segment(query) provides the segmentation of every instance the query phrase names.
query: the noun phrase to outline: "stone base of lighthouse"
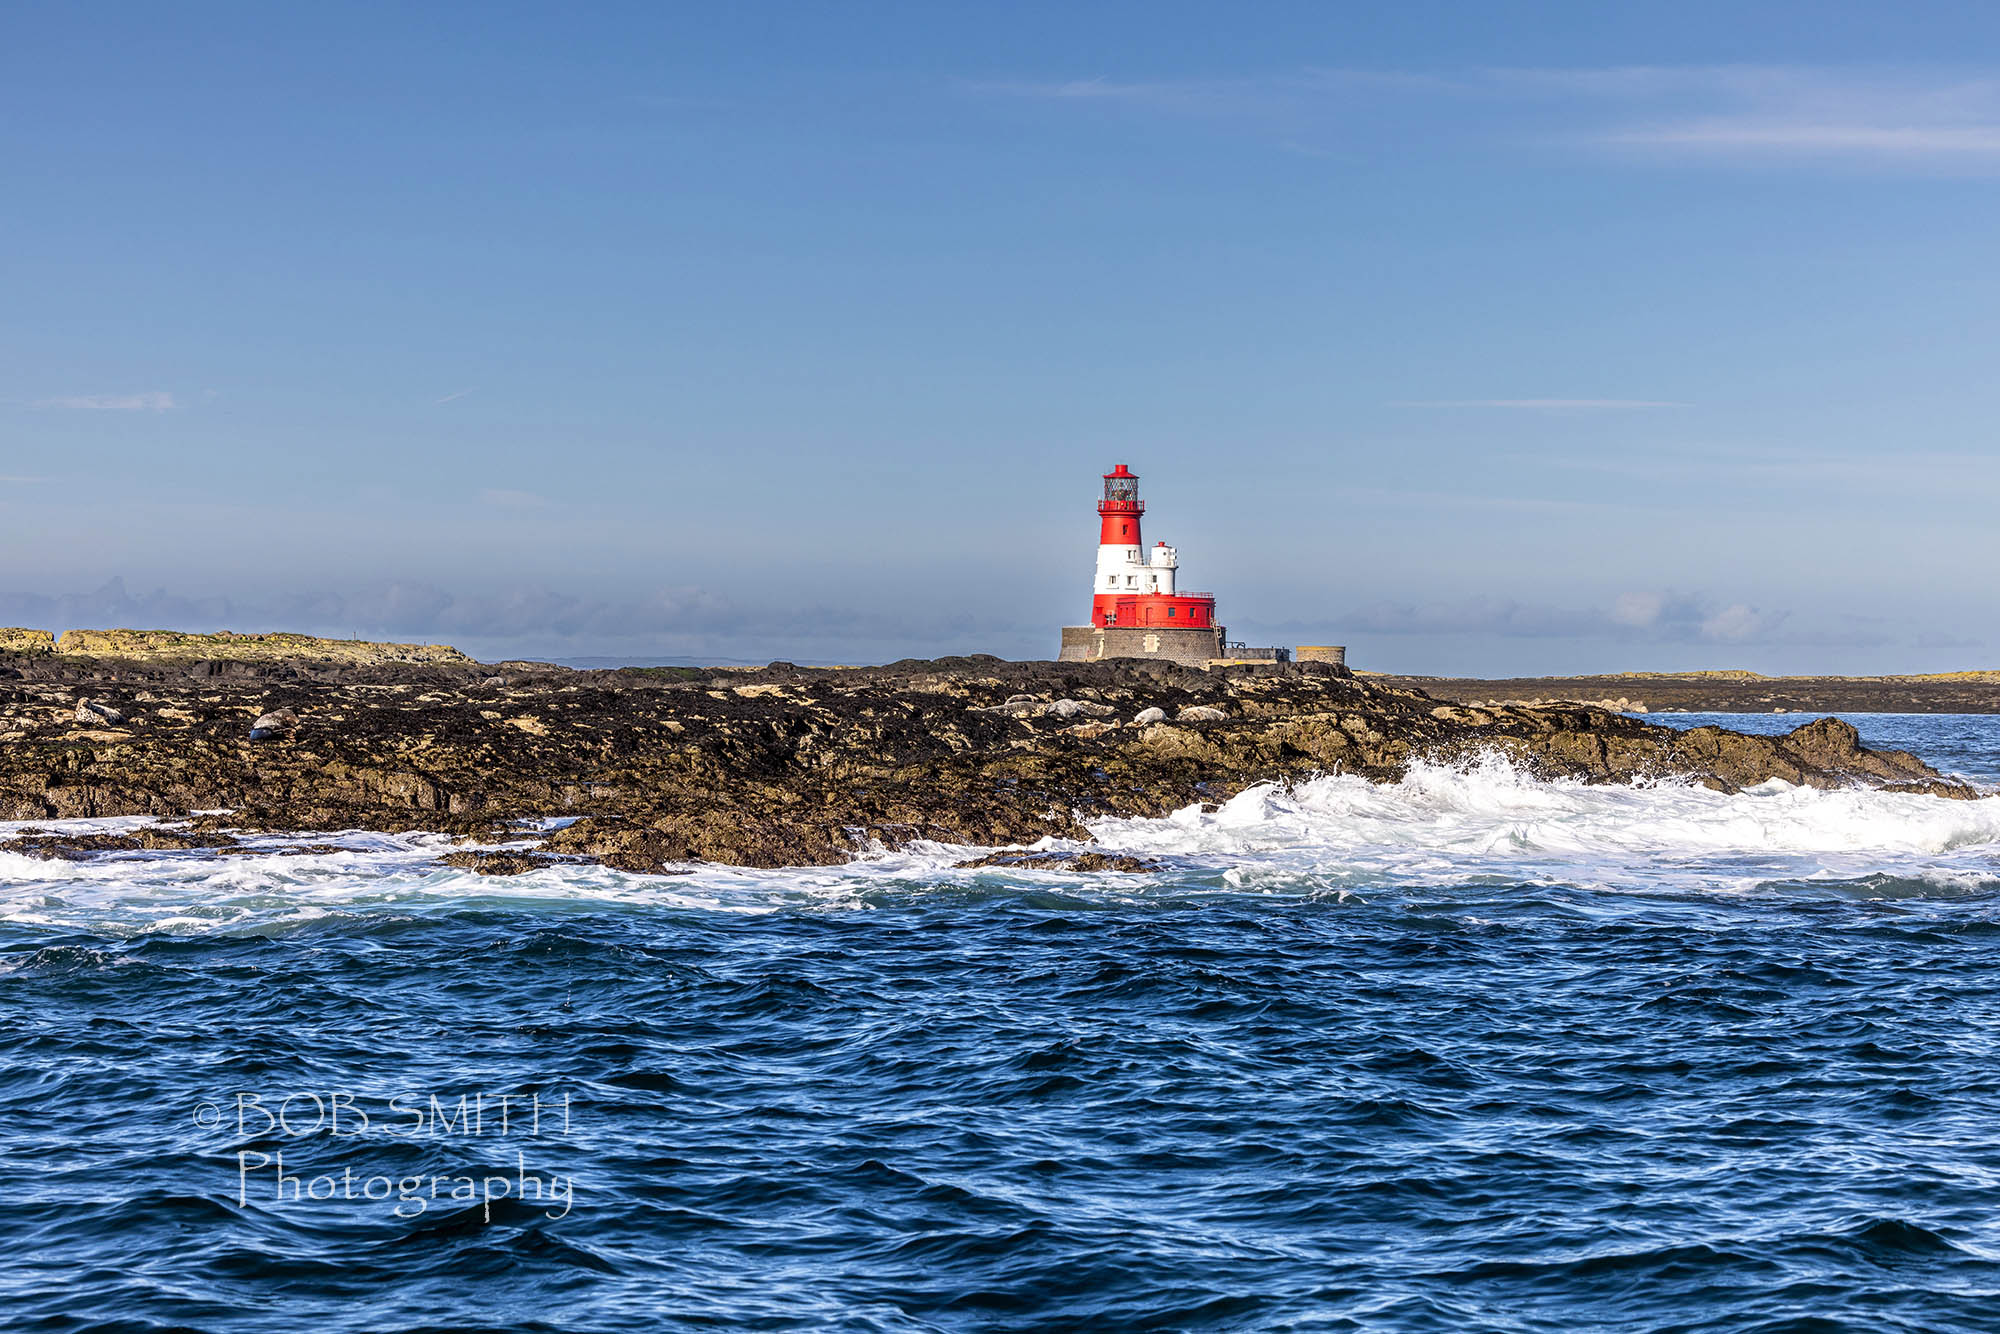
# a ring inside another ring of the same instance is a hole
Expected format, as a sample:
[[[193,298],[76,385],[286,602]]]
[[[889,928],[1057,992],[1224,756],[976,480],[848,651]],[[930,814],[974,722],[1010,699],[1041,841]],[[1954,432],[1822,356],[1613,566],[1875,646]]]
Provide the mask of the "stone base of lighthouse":
[[[1162,660],[1204,668],[1211,660],[1225,658],[1225,631],[1223,627],[1181,628],[1071,626],[1062,628],[1059,661],[1097,661],[1105,659],[1138,658]]]

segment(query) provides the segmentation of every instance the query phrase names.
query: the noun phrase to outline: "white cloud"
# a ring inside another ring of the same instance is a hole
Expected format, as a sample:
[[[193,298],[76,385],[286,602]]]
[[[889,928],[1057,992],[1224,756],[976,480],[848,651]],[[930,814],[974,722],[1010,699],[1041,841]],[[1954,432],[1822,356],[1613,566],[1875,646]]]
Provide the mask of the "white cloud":
[[[1790,613],[1783,611],[1764,612],[1746,604],[1736,602],[1705,618],[1700,624],[1700,634],[1703,639],[1721,642],[1737,643],[1769,640]]]
[[[2000,156],[2000,126],[1903,126],[1848,124],[1761,123],[1756,121],[1709,120],[1652,128],[1612,132],[1601,136],[1602,143],[1747,153],[1796,153],[1915,157]]]
[[[162,413],[174,409],[177,405],[172,393],[161,391],[126,394],[63,396],[39,400],[34,404],[37,408],[102,411]]]
[[[1646,592],[1626,592],[1618,595],[1614,600],[1610,615],[1612,621],[1619,625],[1637,628],[1650,627],[1658,622],[1665,606],[1665,599],[1661,594]]]
[[[438,406],[451,403],[467,396],[474,391],[468,388],[450,393],[434,400],[433,405]]]
[[[1464,407],[1549,411],[1553,412],[1639,410],[1683,407],[1691,405],[1677,401],[1603,398],[1524,398],[1517,399],[1430,400],[1402,402],[1396,406],[1457,408]]]
[[[1453,603],[1420,604],[1383,602],[1354,609],[1323,625],[1289,627],[1301,632],[1360,635],[1470,635],[1509,639],[1563,639],[1644,644],[1704,644],[1872,647],[1897,642],[1898,636],[1885,626],[1851,625],[1835,628],[1786,629],[1793,614],[1787,609],[1766,610],[1741,602],[1720,605],[1701,595],[1643,590],[1620,593],[1606,608],[1571,608],[1478,596]]]
[[[2000,165],[2000,79],[1945,68],[1692,65],[1547,69],[1490,67],[1448,72],[1306,68],[1235,78],[1121,82],[1106,77],[1058,82],[981,85],[983,92],[1077,107],[1113,108],[1237,123],[1261,130],[1283,145],[1317,152],[1329,143],[1367,148],[1431,139],[1513,139],[1517,144],[1587,146],[1642,158],[1698,160],[1829,161],[1930,166]]]
[[[1605,88],[1605,97],[1649,105],[1634,122],[1597,128],[1589,136],[1611,148],[1671,151],[1689,155],[1924,163],[1964,162],[1985,159],[2000,163],[2000,81],[1934,70],[1731,66],[1627,72],[1647,76],[1648,87]]]

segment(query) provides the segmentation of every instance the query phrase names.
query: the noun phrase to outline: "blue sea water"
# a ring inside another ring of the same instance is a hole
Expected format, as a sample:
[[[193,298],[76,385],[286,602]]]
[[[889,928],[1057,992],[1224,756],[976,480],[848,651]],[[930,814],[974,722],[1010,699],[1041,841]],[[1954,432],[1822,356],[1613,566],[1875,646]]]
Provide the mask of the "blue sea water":
[[[576,867],[493,881],[435,864],[443,839],[346,835],[332,855],[134,854],[55,864],[0,851],[0,1323],[23,1330],[1996,1330],[2000,1308],[2000,802],[1769,787],[1730,797],[1676,784],[1604,789],[1543,782],[1493,763],[1418,770],[1391,788],[1341,778],[1247,793],[1216,811],[1099,825],[1102,842],[1166,862],[1153,876],[954,869],[965,850],[922,847],[835,869],[642,877]],[[1856,716],[1864,735],[1990,783],[2000,778],[2000,718]],[[1718,719],[1773,730],[1803,718]]]

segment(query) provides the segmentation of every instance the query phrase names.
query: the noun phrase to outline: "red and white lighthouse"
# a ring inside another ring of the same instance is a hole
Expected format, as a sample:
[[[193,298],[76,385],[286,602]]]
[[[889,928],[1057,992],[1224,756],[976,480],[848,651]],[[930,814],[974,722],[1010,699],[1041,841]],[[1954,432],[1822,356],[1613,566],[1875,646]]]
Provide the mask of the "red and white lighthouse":
[[[1146,547],[1140,526],[1145,504],[1138,496],[1138,476],[1121,463],[1103,477],[1104,491],[1098,506],[1100,527],[1089,625],[1063,627],[1059,657],[1065,661],[1096,661],[1108,658],[1152,658],[1201,667],[1225,659],[1226,632],[1217,622],[1214,595],[1184,592],[1177,589],[1178,560],[1174,548],[1162,542]]]
[[[1146,505],[1138,496],[1138,476],[1122,463],[1103,476],[1104,492],[1097,506],[1100,528],[1089,625],[1062,627],[1059,661],[1094,662],[1109,659],[1154,659],[1203,668],[1291,662],[1289,649],[1248,647],[1228,644],[1226,629],[1217,622],[1215,595],[1177,590],[1178,563],[1175,549],[1162,541],[1146,548],[1140,524]],[[1301,651],[1345,674],[1343,647],[1325,646]]]
[[[1138,497],[1138,476],[1121,463],[1104,476],[1104,494],[1097,507],[1101,522],[1090,622],[1095,627],[1185,629],[1209,630],[1215,626],[1215,596],[1205,593],[1176,592],[1177,558],[1174,548],[1161,541],[1149,550],[1144,546],[1140,523],[1146,504]]]

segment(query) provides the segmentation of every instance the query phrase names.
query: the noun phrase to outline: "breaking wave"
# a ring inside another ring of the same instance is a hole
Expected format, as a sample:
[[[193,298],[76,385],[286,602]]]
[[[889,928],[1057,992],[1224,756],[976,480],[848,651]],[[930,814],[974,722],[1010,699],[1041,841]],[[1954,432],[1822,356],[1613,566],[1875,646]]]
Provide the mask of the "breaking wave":
[[[1191,806],[1162,819],[1110,818],[1090,825],[1098,848],[1153,859],[1163,870],[1141,875],[957,866],[981,850],[933,843],[874,853],[842,867],[765,870],[698,865],[677,876],[639,876],[591,865],[559,865],[512,877],[489,877],[437,863],[456,843],[442,835],[348,833],[250,839],[246,851],[226,856],[201,851],[112,853],[74,862],[45,860],[5,850],[23,825],[0,825],[0,921],[134,933],[283,929],[332,916],[530,904],[761,913],[789,909],[874,907],[897,895],[961,891],[1048,891],[1119,902],[1205,894],[1347,894],[1507,884],[1645,893],[1726,892],[1830,893],[1853,897],[1963,896],[2000,890],[2000,796],[1960,801],[1858,788],[1824,791],[1776,782],[1731,795],[1676,781],[1603,786],[1535,777],[1497,755],[1463,765],[1417,764],[1400,782],[1377,785],[1349,775],[1254,787],[1217,806]],[[143,819],[40,822],[36,827],[70,832],[124,832]],[[1068,852],[1088,845],[1046,839],[1036,848]],[[300,854],[303,842],[338,848]]]
[[[1350,776],[1323,777],[1297,786],[1259,785],[1212,810],[1188,808],[1162,820],[1104,820],[1092,827],[1098,839],[1124,852],[1229,861],[1232,880],[1320,877],[1330,884],[1445,884],[1474,879],[1564,883],[1589,888],[1743,890],[1774,881],[1850,881],[1883,874],[1925,879],[1960,890],[1970,881],[2000,887],[2000,795],[1965,801],[1857,788],[1824,791],[1774,781],[1730,795],[1678,780],[1607,786],[1537,778],[1495,754],[1462,766],[1419,764],[1399,783],[1378,785]]]

